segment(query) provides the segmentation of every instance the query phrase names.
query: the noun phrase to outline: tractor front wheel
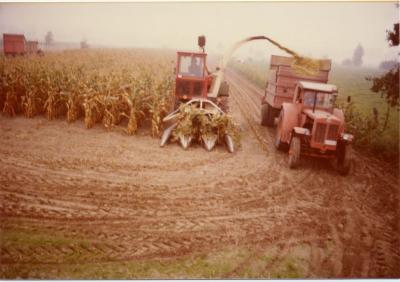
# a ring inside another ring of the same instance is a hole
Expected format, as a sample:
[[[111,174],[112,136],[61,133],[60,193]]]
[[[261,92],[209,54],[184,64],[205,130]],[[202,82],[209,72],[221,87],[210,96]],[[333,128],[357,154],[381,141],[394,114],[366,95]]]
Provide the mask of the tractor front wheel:
[[[296,137],[293,137],[290,144],[289,155],[289,168],[293,169],[294,168],[298,167],[299,162],[300,160],[301,142],[300,138],[295,136]]]
[[[349,144],[342,143],[338,145],[337,158],[337,169],[340,175],[347,175],[349,172],[351,167],[352,157],[351,145]]]

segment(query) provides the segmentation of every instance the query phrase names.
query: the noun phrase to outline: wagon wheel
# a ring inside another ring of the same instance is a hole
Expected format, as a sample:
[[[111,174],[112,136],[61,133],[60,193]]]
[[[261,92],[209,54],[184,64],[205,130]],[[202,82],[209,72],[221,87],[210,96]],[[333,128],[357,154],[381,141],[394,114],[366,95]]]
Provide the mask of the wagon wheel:
[[[262,104],[261,109],[261,125],[264,126],[268,126],[268,118],[269,108],[268,104]]]

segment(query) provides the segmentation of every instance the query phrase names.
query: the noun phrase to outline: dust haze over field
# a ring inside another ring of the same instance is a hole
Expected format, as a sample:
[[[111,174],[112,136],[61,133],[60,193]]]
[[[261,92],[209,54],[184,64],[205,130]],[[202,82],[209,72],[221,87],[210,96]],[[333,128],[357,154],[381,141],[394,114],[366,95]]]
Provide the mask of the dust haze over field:
[[[236,41],[251,35],[267,35],[304,55],[318,57],[329,57],[338,63],[351,56],[356,46],[360,43],[365,48],[364,65],[377,66],[381,61],[396,58],[396,48],[388,48],[385,38],[385,29],[391,29],[398,16],[398,10],[394,2],[378,3],[258,3],[223,2],[224,3],[45,3],[21,3],[17,4],[7,3],[0,4],[0,32],[23,33],[29,38],[43,40],[45,33],[50,30],[54,33],[55,40],[62,42],[78,42],[86,38],[90,44],[101,46],[126,47],[141,47],[183,49],[196,50],[196,37],[200,34],[207,35],[207,49],[211,52],[221,53],[228,48]],[[272,53],[281,54],[276,48],[257,42],[242,48],[238,54],[255,59],[262,57],[269,57]]]

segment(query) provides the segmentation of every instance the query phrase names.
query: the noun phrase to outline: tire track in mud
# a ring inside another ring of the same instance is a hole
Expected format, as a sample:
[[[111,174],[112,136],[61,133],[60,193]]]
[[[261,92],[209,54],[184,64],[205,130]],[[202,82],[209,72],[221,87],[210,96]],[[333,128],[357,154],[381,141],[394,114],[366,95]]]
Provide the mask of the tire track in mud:
[[[398,231],[398,189],[396,185],[398,181],[394,176],[384,173],[380,175],[375,171],[371,174],[382,179],[373,181],[368,174],[377,168],[373,161],[370,166],[366,165],[361,170],[354,173],[357,178],[368,176],[369,182],[364,188],[369,192],[380,187],[388,190],[387,196],[394,210],[388,212],[392,214],[393,218],[389,223],[384,219],[385,213],[377,214],[376,210],[366,210],[376,196],[382,197],[379,193],[360,195],[359,191],[355,192],[351,182],[340,181],[339,185],[326,172],[310,172],[308,177],[320,179],[317,173],[327,176],[323,182],[329,181],[325,185],[332,187],[331,196],[326,197],[326,202],[320,208],[328,206],[328,213],[332,214],[344,211],[346,216],[337,223],[333,223],[329,216],[322,219],[328,222],[331,230],[327,238],[338,247],[322,259],[316,254],[320,252],[318,247],[312,247],[311,262],[309,266],[310,276],[316,276],[324,268],[329,270],[324,272],[329,277],[400,277],[399,241],[396,235]],[[230,85],[234,87],[233,95],[241,97],[234,101],[238,103],[247,103],[247,113],[252,113],[254,125],[260,120],[259,114],[254,114],[260,112],[260,99],[264,93],[233,71],[229,71],[227,77]],[[341,208],[339,201],[336,206],[332,206],[332,198],[336,197],[337,190],[340,185],[344,194],[341,198],[347,197],[353,200],[357,199],[357,204],[361,206],[362,212],[357,208],[357,212],[364,213],[354,217],[354,215],[345,212],[351,209],[354,203],[350,202]],[[372,221],[370,229],[378,229],[378,232],[364,228],[358,229],[367,221]],[[271,147],[272,133],[265,130],[264,133]],[[301,194],[312,200],[313,198],[303,190]],[[361,155],[357,154],[356,160],[366,160]],[[343,219],[348,222],[346,228],[342,224]],[[319,245],[310,240],[310,246]],[[244,95],[248,95],[249,99],[245,100]],[[341,263],[334,263],[340,258]],[[382,187],[381,182],[387,184]],[[342,229],[338,231],[337,226]],[[382,171],[381,167],[378,171]]]
[[[233,86],[234,90],[232,96],[234,100],[241,108],[242,115],[247,116],[247,119],[249,119],[254,132],[257,138],[261,140],[263,148],[267,151],[273,151],[276,149],[270,144],[273,144],[273,129],[267,128],[260,125],[261,117],[261,99],[263,96],[260,89],[258,92],[255,87],[232,70],[227,70],[227,80],[229,84]]]

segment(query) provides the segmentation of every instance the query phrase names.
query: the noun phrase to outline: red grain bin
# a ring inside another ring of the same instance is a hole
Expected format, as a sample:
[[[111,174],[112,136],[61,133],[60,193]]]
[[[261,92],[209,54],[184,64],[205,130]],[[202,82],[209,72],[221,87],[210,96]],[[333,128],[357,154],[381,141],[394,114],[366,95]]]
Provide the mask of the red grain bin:
[[[299,81],[306,81],[320,83],[327,83],[329,72],[331,69],[331,60],[320,60],[320,69],[315,75],[305,75],[298,74],[292,70],[293,57],[288,57],[272,55],[270,62],[270,69],[264,97],[262,98],[261,117],[261,124],[270,127],[274,126],[274,119],[278,117],[283,103],[286,102],[288,103],[292,102],[293,97],[296,85]]]
[[[25,36],[20,34],[3,34],[3,38],[4,54],[7,55],[14,55],[12,56],[19,55],[24,55],[26,51],[26,43]]]

